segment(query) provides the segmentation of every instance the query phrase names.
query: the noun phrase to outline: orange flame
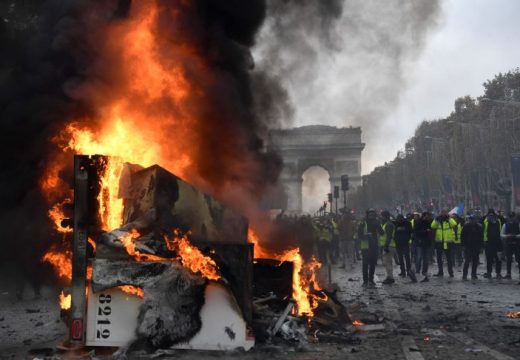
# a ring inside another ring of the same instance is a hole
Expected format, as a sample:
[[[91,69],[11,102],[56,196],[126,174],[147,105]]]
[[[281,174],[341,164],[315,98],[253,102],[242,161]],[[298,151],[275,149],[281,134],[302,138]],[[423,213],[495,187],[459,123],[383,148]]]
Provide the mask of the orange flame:
[[[101,228],[106,231],[110,231],[119,227],[122,225],[123,211],[123,200],[119,196],[119,183],[123,169],[124,163],[119,157],[107,157],[106,159],[105,168],[102,174],[100,174],[100,182],[101,188],[98,196],[99,210],[102,223]]]
[[[70,233],[74,230],[70,227],[62,227],[61,223],[66,217],[64,214],[62,207],[67,203],[71,203],[71,200],[67,198],[64,200],[56,204],[48,211],[48,215],[50,219],[54,222],[56,230],[61,233]]]
[[[123,285],[118,287],[120,290],[128,294],[138,296],[136,297],[144,298],[144,293],[142,289],[138,287],[130,285]]]
[[[260,241],[259,236],[255,233],[253,229],[249,227],[248,230],[248,241],[253,244],[254,244],[254,257],[257,258],[269,258],[271,257],[269,251],[268,251],[260,245]]]
[[[88,237],[88,242],[93,248],[93,249],[95,253],[97,247],[96,243],[92,238]]]
[[[291,249],[286,251],[281,254],[272,253],[260,245],[260,239],[253,229],[249,228],[248,233],[248,238],[249,242],[253,243],[255,247],[255,258],[262,258],[275,259],[281,262],[288,261],[292,262],[294,267],[293,272],[293,297],[297,303],[298,307],[297,311],[299,315],[306,314],[313,317],[313,311],[318,305],[318,300],[327,300],[321,298],[313,293],[313,290],[320,290],[316,276],[316,272],[322,265],[313,257],[310,262],[304,263],[298,248]]]
[[[294,262],[293,263],[294,268],[293,273],[293,297],[296,301],[298,305],[298,314],[307,314],[312,315],[312,311],[311,304],[309,300],[308,292],[305,291],[304,286],[304,282],[301,277],[302,265],[303,261],[299,252],[299,247],[285,252],[278,258],[281,262],[288,261]]]
[[[353,322],[352,320],[352,325],[356,326],[360,326],[365,325],[362,321],[358,320],[354,320]]]
[[[121,242],[130,256],[135,257],[139,255],[139,254],[140,253],[135,250],[135,239],[139,238],[140,236],[139,232],[137,230],[133,229],[130,232],[118,238]]]
[[[210,257],[205,255],[196,247],[191,244],[186,235],[182,235],[176,230],[173,241],[167,240],[168,248],[171,250],[175,250],[179,256],[182,265],[188,268],[195,273],[201,273],[203,277],[212,280],[218,280],[222,277],[219,274],[218,267],[214,260]]]
[[[137,261],[164,261],[168,259],[151,254],[141,253],[135,249],[135,240],[141,236],[137,230],[133,229],[130,232],[118,238],[120,240],[128,254],[132,257]]]
[[[43,261],[48,263],[52,265],[56,273],[59,277],[70,281],[72,278],[72,261],[71,263],[72,254],[70,251],[60,252],[51,250],[46,253],[43,257]]]
[[[178,258],[182,265],[195,273],[199,273],[204,277],[210,280],[219,280],[221,277],[218,270],[218,266],[212,258],[203,254],[198,248],[190,243],[187,234],[183,235],[176,230],[173,239],[165,238],[166,244],[169,250],[176,251]],[[122,236],[119,239],[125,248],[128,254],[133,257],[136,261],[164,261],[173,260],[149,254],[142,254],[135,249],[135,240],[141,236],[134,228],[129,233]]]
[[[520,311],[516,312],[509,312],[507,313],[507,317],[512,319],[516,319],[520,318]]]

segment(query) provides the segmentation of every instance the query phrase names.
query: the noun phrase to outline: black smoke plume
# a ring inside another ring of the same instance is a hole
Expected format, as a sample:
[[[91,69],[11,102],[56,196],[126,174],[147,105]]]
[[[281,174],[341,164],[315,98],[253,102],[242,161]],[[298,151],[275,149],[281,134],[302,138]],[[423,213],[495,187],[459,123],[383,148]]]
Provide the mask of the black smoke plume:
[[[39,181],[48,164],[62,153],[53,140],[71,119],[96,119],[98,101],[112,97],[113,89],[122,82],[116,60],[102,52],[105,30],[132,17],[138,1],[122,0],[59,0],[31,1],[11,0],[0,4],[0,98],[2,146],[2,168],[0,174],[0,246],[10,259],[23,260],[24,264],[36,264],[56,237],[47,218],[48,202],[41,192]],[[216,81],[205,92],[205,101],[193,110],[206,119],[194,130],[202,141],[193,145],[199,147],[194,171],[213,192],[230,184],[240,188],[253,199],[258,199],[265,188],[276,180],[280,167],[277,157],[262,152],[263,145],[260,136],[267,128],[266,117],[257,113],[251,83],[251,73],[254,63],[250,48],[255,44],[256,35],[266,16],[265,0],[196,0],[189,2],[177,0],[154,0],[159,12],[154,26],[164,37],[187,43],[204,62]],[[200,75],[191,72],[187,64],[187,76],[191,82],[205,85]],[[250,173],[240,171],[239,163],[244,153],[243,162],[253,163]],[[59,175],[70,185],[70,166]],[[163,41],[164,49],[158,56],[169,57],[167,41]],[[158,105],[176,112],[175,106],[165,101]],[[72,162],[72,157],[63,160]]]

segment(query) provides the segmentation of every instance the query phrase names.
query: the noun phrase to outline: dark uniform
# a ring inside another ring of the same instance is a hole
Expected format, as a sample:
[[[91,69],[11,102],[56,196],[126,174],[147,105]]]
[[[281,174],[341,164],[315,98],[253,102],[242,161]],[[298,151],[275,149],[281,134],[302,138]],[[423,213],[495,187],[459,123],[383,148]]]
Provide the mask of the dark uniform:
[[[375,269],[377,262],[379,252],[378,241],[378,237],[383,234],[383,232],[380,224],[376,217],[375,211],[368,211],[366,219],[359,224],[358,229],[358,237],[360,240],[360,244],[362,255],[363,282],[363,286],[372,285],[370,286],[375,286],[374,277]]]
[[[472,279],[477,279],[477,275],[476,273],[479,262],[479,254],[484,242],[484,235],[483,226],[477,222],[476,223],[476,218],[473,217],[470,222],[467,223],[463,226],[461,234],[461,242],[465,252],[465,260],[463,268],[463,280],[467,280],[468,268],[471,261],[472,267],[471,275]]]
[[[496,266],[496,277],[501,279],[501,260],[497,253],[502,252],[502,243],[500,235],[502,225],[500,221],[494,212],[495,211],[490,210],[483,223],[484,227],[484,238],[486,258],[487,268],[487,273],[483,276],[490,279],[494,262]]]
[[[396,248],[400,266],[401,272],[399,275],[403,277],[407,275],[411,277],[413,276],[413,271],[411,266],[410,251],[410,242],[412,235],[412,231],[413,231],[411,223],[401,215],[399,215],[395,223],[395,236]]]
[[[514,255],[517,262],[519,262],[519,272],[520,270],[520,227],[516,217],[513,215],[508,218],[508,221],[504,224],[501,232],[501,236],[504,240],[506,260],[507,272],[506,279],[511,279],[511,270],[512,266],[513,256]]]

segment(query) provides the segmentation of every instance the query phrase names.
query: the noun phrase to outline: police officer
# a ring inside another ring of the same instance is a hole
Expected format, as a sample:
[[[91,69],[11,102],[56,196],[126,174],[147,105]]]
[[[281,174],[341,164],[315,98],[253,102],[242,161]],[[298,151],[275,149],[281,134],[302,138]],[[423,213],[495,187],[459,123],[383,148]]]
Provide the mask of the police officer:
[[[500,234],[502,225],[497,215],[493,209],[489,209],[488,213],[483,222],[484,228],[484,239],[486,259],[487,269],[487,273],[483,275],[486,278],[491,278],[493,265],[495,262],[496,270],[496,278],[501,280],[501,260],[499,254],[503,249]]]
[[[428,269],[432,245],[433,235],[431,227],[432,219],[432,215],[428,212],[424,212],[421,217],[417,222],[414,228],[414,240],[416,248],[415,267],[417,273],[421,272],[424,278],[421,282],[429,282],[428,273]]]
[[[378,221],[376,213],[374,209],[368,209],[365,220],[361,221],[358,228],[358,237],[360,240],[360,244],[362,256],[363,287],[375,287],[374,276],[379,251],[378,244],[378,237],[383,234],[380,222]]]
[[[520,228],[519,223],[517,217],[515,213],[511,213],[508,218],[506,223],[502,227],[501,236],[504,241],[506,258],[507,272],[505,279],[511,279],[511,272],[513,253],[517,262],[519,262],[519,273],[520,271]]]
[[[394,237],[401,270],[399,276],[404,277],[408,275],[411,278],[412,282],[417,282],[413,268],[412,270],[410,255],[410,242],[412,235],[413,230],[410,221],[401,214],[397,216],[395,223]]]
[[[463,268],[463,280],[467,280],[469,264],[470,262],[472,265],[471,278],[476,281],[477,277],[477,273],[476,273],[479,262],[479,254],[483,244],[484,233],[482,225],[478,223],[478,219],[475,215],[471,215],[468,222],[463,226],[461,233],[461,243],[464,248],[465,256],[465,260]]]

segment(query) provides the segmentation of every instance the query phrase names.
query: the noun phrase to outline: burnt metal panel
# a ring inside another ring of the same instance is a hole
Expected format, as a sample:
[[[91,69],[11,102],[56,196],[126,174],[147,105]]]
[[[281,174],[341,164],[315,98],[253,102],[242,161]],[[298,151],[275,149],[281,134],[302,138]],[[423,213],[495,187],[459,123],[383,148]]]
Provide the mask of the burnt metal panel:
[[[200,191],[159,166],[155,165],[132,174],[130,198],[126,200],[124,224],[133,221],[143,216],[149,209],[156,208],[157,218],[153,225],[153,231],[157,234],[170,234],[175,228],[184,232],[191,232],[190,238],[194,240],[212,242],[240,243],[247,244],[247,220],[233,210],[225,206],[210,196]]]

